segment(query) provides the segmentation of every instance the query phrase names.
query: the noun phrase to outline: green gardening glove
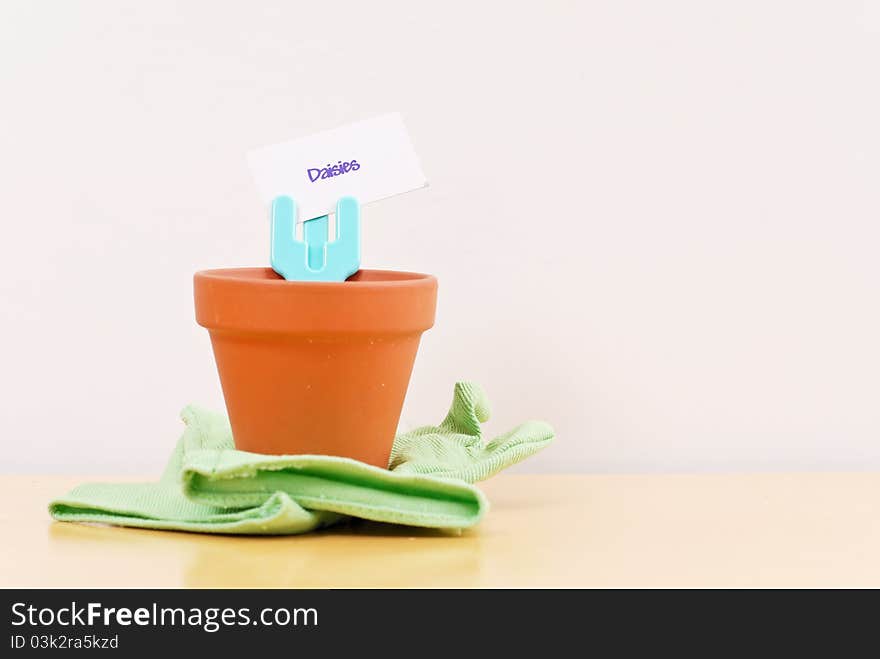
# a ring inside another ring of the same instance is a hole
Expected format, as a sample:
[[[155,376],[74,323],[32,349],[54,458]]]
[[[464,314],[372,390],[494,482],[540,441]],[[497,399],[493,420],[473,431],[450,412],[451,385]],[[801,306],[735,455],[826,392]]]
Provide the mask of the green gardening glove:
[[[543,449],[554,437],[554,431],[549,424],[539,421],[529,421],[484,444],[480,425],[489,419],[490,409],[488,398],[479,384],[459,382],[455,385],[453,402],[448,414],[439,426],[424,426],[397,436],[392,449],[389,468],[396,473],[422,474],[446,478],[455,478],[470,483],[481,481]]]
[[[485,478],[543,448],[554,438],[549,425],[532,421],[483,446],[480,437],[479,421],[488,417],[488,407],[483,392],[476,385],[458,383],[451,410],[441,425],[421,428],[397,437],[393,448],[391,470],[385,470],[350,459],[331,456],[268,456],[236,450],[226,417],[191,406],[181,413],[186,427],[158,483],[84,484],[50,503],[49,512],[58,521],[103,523],[146,528],[232,534],[293,534],[306,532],[338,522],[348,516],[392,523],[439,528],[467,528],[477,523],[488,507],[485,497],[471,482]]]

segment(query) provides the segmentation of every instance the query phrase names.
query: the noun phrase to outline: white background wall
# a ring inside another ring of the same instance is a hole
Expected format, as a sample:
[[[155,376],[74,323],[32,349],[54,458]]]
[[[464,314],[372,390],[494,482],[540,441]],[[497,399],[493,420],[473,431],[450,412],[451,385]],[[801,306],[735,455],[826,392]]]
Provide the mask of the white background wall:
[[[488,430],[498,432],[527,417],[547,418],[558,429],[558,443],[523,468],[552,471],[714,470],[880,468],[880,5],[839,1],[548,2],[55,2],[2,0],[0,8],[0,420],[2,471],[149,472],[159,469],[180,431],[177,411],[188,401],[223,405],[206,332],[193,322],[190,275],[199,268],[267,263],[268,220],[243,161],[247,149],[394,110],[402,111],[433,187],[365,208],[365,265],[435,272],[442,284],[437,326],[424,338],[405,411],[409,425],[441,419],[456,378],[484,383],[497,410]]]

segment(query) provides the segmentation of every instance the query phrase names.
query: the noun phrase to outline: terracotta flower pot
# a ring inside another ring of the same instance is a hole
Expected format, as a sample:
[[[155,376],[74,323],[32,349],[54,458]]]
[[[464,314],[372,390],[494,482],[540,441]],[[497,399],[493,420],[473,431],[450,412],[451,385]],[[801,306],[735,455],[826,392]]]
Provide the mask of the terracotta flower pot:
[[[269,268],[240,268],[202,271],[194,275],[194,292],[197,323],[208,328],[236,446],[241,450],[269,454],[320,454],[350,457],[382,468],[386,467],[422,332],[434,324],[437,282],[432,275],[363,269],[345,282],[287,282]]]

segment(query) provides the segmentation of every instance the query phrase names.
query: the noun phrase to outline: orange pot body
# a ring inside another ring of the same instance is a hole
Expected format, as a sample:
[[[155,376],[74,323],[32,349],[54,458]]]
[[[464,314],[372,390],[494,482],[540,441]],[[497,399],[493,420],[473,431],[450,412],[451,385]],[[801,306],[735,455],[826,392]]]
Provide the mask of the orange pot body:
[[[196,321],[208,329],[237,449],[266,454],[322,454],[348,457],[386,468],[422,332],[434,324],[437,282],[432,275],[362,269],[346,282],[287,282],[269,268],[238,268],[197,272],[194,277]]]

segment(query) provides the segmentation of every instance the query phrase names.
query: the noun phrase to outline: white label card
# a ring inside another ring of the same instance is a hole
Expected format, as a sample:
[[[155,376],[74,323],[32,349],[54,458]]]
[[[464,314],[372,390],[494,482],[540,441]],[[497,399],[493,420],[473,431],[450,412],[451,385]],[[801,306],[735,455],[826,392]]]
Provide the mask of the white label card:
[[[269,204],[276,196],[285,195],[294,198],[298,209],[298,222],[333,213],[340,196],[354,196],[362,205],[428,185],[405,126],[399,113],[392,113],[312,135],[252,150],[247,155],[247,162],[263,200]]]

